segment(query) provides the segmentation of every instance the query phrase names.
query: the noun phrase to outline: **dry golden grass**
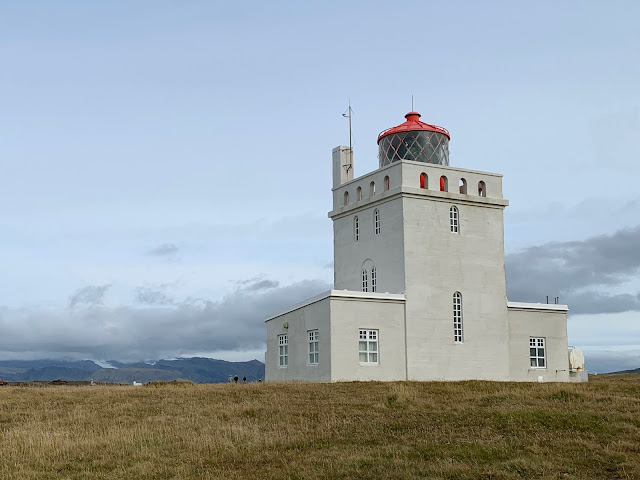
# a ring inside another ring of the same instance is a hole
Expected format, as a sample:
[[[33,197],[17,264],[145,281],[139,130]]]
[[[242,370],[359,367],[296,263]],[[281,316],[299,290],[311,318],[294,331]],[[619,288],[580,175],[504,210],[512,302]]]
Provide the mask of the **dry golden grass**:
[[[390,383],[202,385],[174,384],[139,387],[119,386],[0,387],[0,479],[117,479],[258,478],[448,478],[452,479],[545,478],[640,478],[640,375],[594,376],[588,384],[527,384],[476,382],[436,383]]]

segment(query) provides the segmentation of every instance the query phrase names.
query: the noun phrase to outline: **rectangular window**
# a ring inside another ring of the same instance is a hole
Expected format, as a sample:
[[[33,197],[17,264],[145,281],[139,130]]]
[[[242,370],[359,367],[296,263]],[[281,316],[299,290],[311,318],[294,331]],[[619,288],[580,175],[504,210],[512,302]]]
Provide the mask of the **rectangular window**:
[[[368,278],[367,271],[368,270],[364,269],[362,271],[362,290],[363,292],[367,292],[368,290]]]
[[[372,292],[376,292],[377,290],[377,272],[375,267],[372,267],[371,272],[371,290]]]
[[[546,368],[546,355],[545,338],[540,338],[530,337],[530,364],[531,368]]]
[[[463,343],[463,338],[462,311],[461,294],[457,291],[453,296],[453,308],[454,330],[454,343]]]
[[[359,332],[359,362],[362,364],[378,364],[378,330],[367,330],[361,329]]]
[[[308,352],[309,356],[309,365],[318,365],[318,330],[312,330],[308,332],[308,336],[309,348]]]
[[[288,335],[278,335],[279,355],[279,367],[284,368],[288,367]]]

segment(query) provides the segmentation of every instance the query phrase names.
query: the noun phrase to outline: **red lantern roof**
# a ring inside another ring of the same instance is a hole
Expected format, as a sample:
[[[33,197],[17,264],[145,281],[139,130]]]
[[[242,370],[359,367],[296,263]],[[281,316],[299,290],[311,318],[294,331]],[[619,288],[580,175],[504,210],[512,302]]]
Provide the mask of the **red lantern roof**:
[[[428,131],[437,132],[445,135],[450,141],[450,134],[445,128],[425,123],[419,120],[421,115],[418,112],[412,111],[405,115],[406,121],[398,126],[387,129],[383,131],[379,134],[377,142],[379,143],[383,137],[393,134],[410,131]]]

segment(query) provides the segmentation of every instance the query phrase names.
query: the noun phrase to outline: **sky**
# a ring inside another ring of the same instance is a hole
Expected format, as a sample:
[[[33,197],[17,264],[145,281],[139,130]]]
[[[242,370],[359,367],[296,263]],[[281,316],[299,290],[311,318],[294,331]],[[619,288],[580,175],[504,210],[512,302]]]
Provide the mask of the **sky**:
[[[355,177],[378,168],[376,137],[381,130],[402,123],[413,99],[423,121],[444,126],[451,132],[451,166],[503,173],[503,191],[510,204],[504,212],[508,300],[544,302],[547,295],[569,305],[569,343],[584,350],[590,371],[640,367],[640,26],[640,5],[637,1],[495,2],[367,2],[63,1],[0,2],[0,359],[61,358],[130,361],[200,355],[231,360],[264,359],[266,317],[332,286],[331,149],[348,143],[348,122],[341,116],[352,102]]]

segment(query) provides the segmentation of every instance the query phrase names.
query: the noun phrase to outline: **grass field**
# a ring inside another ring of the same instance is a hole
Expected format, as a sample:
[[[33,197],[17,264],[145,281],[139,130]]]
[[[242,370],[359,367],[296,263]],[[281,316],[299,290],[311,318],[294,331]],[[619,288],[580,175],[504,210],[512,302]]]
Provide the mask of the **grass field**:
[[[441,478],[456,479],[541,478],[640,478],[640,375],[594,376],[588,384],[527,384],[476,382],[432,383],[255,384],[111,386],[0,387],[0,479],[62,479],[305,478]]]

